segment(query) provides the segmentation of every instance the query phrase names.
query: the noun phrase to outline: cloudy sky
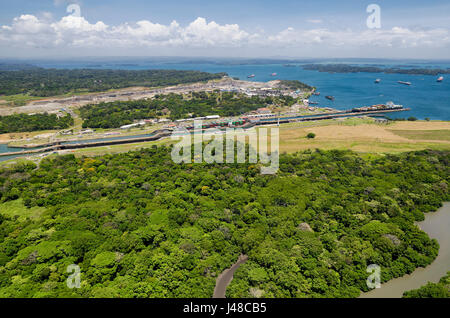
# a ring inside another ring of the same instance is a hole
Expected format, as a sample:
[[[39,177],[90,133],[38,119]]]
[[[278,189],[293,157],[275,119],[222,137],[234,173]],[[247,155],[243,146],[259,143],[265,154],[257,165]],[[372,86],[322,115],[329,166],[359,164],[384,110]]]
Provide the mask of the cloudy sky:
[[[81,0],[77,1],[55,0],[0,0],[0,57],[70,57],[93,56],[206,56],[239,57],[346,57],[450,59],[450,1],[444,0],[338,0],[317,0],[313,1],[297,0],[163,0]],[[368,17],[376,15],[374,11],[367,13],[367,7],[371,4],[377,4],[380,9],[380,28],[373,28],[378,20],[370,19],[371,25],[367,24]]]

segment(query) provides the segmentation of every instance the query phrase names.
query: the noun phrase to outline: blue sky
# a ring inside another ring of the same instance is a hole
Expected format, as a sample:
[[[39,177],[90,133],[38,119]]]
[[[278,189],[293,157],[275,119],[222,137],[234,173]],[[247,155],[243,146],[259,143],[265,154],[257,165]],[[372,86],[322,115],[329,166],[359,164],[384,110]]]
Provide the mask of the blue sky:
[[[159,1],[149,0],[84,0],[76,1],[54,0],[18,0],[10,1],[0,0],[0,56],[6,56],[117,55],[167,55],[268,57],[273,56],[300,57],[385,57],[442,58],[450,57],[450,1],[434,0],[373,0],[369,1],[351,0],[318,0],[314,1],[288,0],[229,0],[225,1],[203,0],[178,1],[172,0]],[[375,30],[367,28],[366,21],[369,14],[365,10],[370,3],[376,3],[381,9],[381,28]],[[78,3],[82,15],[74,17],[65,11],[70,3]],[[103,53],[100,48],[107,48]]]

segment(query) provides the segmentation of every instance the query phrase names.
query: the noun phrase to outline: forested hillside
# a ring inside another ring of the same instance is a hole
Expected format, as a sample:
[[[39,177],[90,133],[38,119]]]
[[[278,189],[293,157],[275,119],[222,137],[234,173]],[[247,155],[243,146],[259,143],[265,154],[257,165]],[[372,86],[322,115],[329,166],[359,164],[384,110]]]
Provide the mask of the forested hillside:
[[[71,92],[96,92],[135,86],[151,87],[173,85],[205,81],[222,78],[226,73],[219,73],[215,74],[197,71],[155,70],[141,70],[137,71],[125,70],[75,69],[71,70],[65,69],[27,69],[29,70],[11,71],[0,71],[0,95],[4,95],[27,94],[33,96],[45,97],[65,94]]]
[[[90,158],[76,158],[72,155],[44,159],[38,167],[31,163],[0,169],[0,297],[212,297],[216,276],[235,261],[241,253],[249,255],[249,261],[239,269],[227,291],[228,297],[249,297],[259,295],[266,297],[356,297],[361,290],[366,290],[367,264],[377,264],[383,267],[383,281],[412,272],[415,268],[429,264],[438,254],[438,244],[414,225],[414,221],[424,220],[424,212],[435,211],[448,197],[450,152],[425,151],[396,155],[362,156],[348,151],[308,151],[280,157],[280,172],[275,176],[261,175],[257,164],[174,164],[168,147],[153,148],[134,152]],[[66,286],[67,268],[71,263],[81,266],[81,289],[70,289]]]

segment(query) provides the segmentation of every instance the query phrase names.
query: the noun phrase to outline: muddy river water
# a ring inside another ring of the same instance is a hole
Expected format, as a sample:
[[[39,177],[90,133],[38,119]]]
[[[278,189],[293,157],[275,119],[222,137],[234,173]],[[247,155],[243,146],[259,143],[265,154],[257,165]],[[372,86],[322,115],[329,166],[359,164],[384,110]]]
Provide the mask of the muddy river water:
[[[450,202],[447,202],[436,212],[429,213],[425,214],[425,220],[418,223],[419,227],[431,237],[435,239],[439,242],[440,246],[439,254],[433,263],[425,268],[419,268],[409,275],[398,278],[381,285],[381,288],[362,294],[360,298],[397,298],[402,297],[404,291],[418,288],[430,282],[438,282],[450,269]]]

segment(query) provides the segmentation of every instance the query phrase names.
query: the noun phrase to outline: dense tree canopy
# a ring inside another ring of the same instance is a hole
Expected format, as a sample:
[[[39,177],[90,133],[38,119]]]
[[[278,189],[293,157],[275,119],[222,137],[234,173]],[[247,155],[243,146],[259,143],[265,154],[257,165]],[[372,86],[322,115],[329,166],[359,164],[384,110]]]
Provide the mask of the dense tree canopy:
[[[43,130],[65,129],[68,128],[74,124],[74,120],[70,114],[67,114],[64,116],[59,117],[55,114],[50,114],[44,113],[42,114],[35,114],[31,115],[25,114],[17,114],[5,116],[0,116],[0,133],[23,132],[27,132]]]
[[[276,105],[283,106],[290,106],[295,103],[295,98],[288,96],[266,97],[253,96],[249,97],[243,94],[227,92],[220,93],[220,92],[207,93],[203,92],[194,92],[187,95],[178,94],[158,95],[151,99],[147,99],[134,101],[120,101],[88,105],[81,108],[81,115],[84,120],[83,127],[88,128],[115,128],[131,123],[135,120],[149,118],[153,118],[163,116],[165,111],[169,114],[172,120],[191,117],[203,117],[208,115],[235,116],[263,107]]]
[[[174,164],[170,157],[171,149],[163,146],[122,154],[76,158],[72,155],[44,159],[38,167],[31,163],[0,168],[0,297],[211,297],[217,275],[235,261],[241,253],[249,254],[249,260],[237,272],[227,291],[228,297],[249,297],[257,295],[268,297],[356,297],[361,290],[366,290],[366,265],[377,264],[383,267],[383,281],[410,273],[416,268],[431,263],[438,253],[438,244],[413,224],[415,220],[423,220],[425,212],[436,210],[449,197],[448,188],[450,152],[425,151],[395,155],[363,157],[348,151],[308,151],[280,157],[280,172],[273,176],[261,175],[257,164]],[[70,289],[66,286],[67,268],[72,263],[81,267],[81,288]]]
[[[151,87],[173,85],[198,82],[221,78],[227,74],[223,73],[214,74],[197,71],[153,70],[141,70],[137,71],[127,70],[110,70],[76,69],[72,70],[62,69],[27,69],[29,70],[9,71],[0,71],[0,95],[4,95],[27,94],[31,96],[41,96],[43,97],[61,95],[66,93],[83,91],[96,92],[135,86]]]

